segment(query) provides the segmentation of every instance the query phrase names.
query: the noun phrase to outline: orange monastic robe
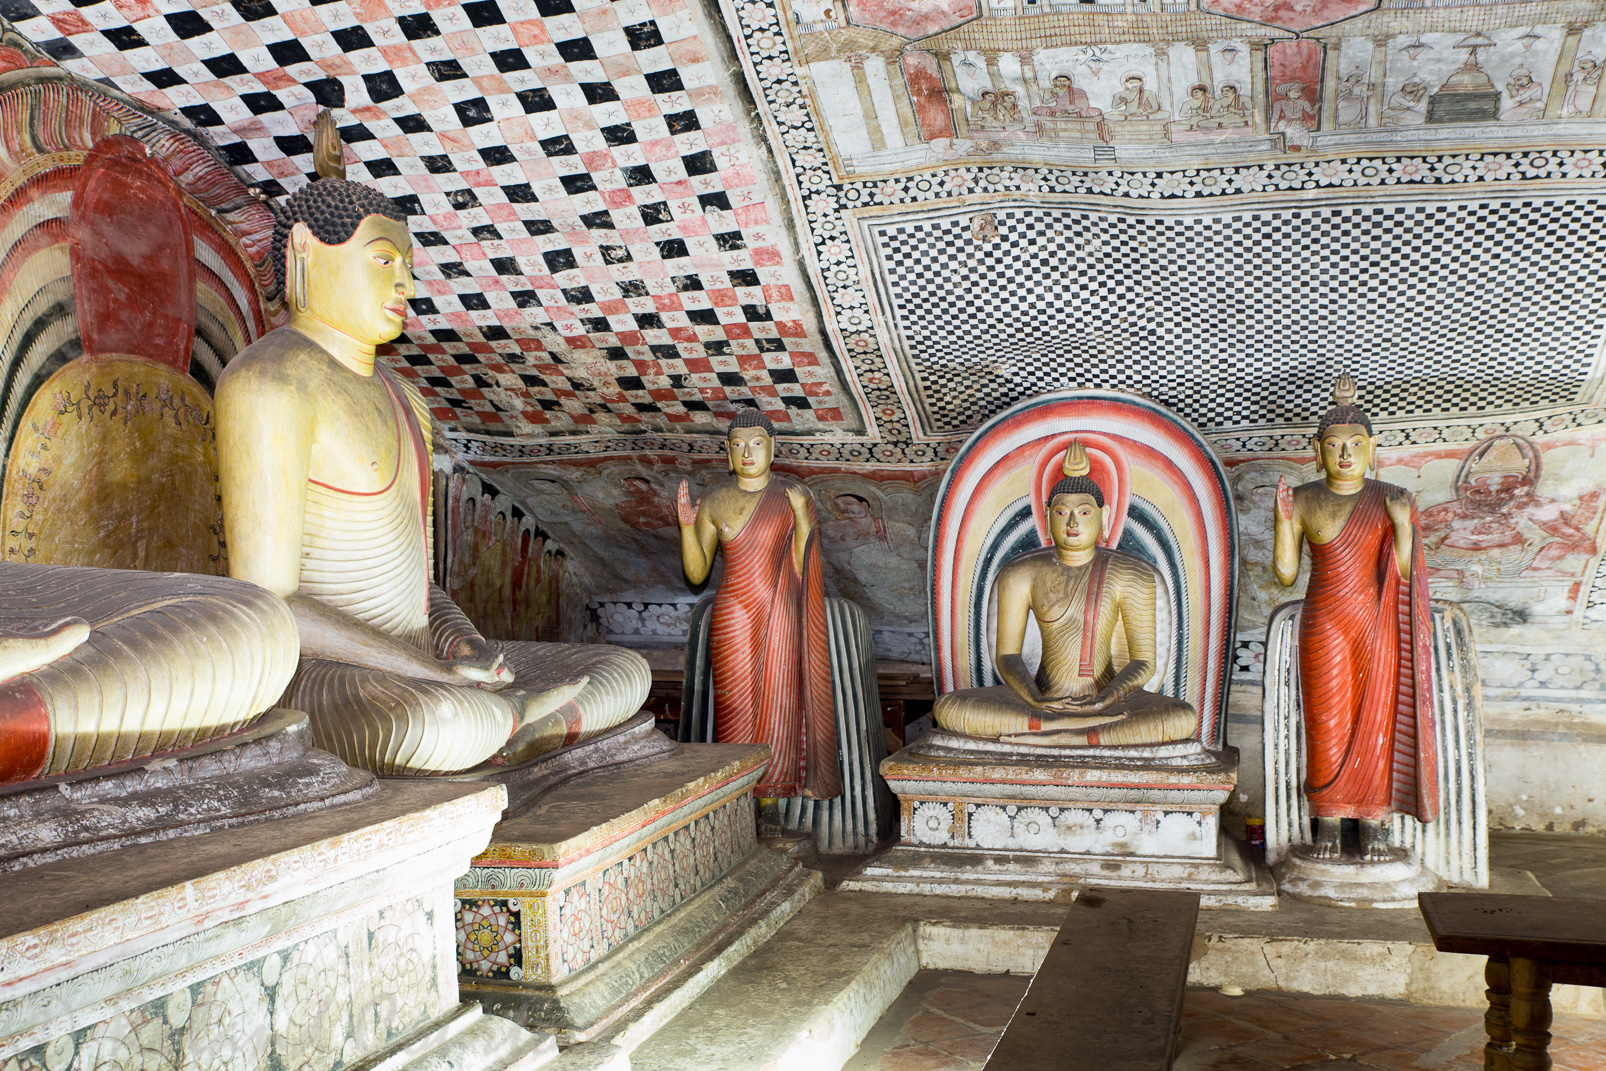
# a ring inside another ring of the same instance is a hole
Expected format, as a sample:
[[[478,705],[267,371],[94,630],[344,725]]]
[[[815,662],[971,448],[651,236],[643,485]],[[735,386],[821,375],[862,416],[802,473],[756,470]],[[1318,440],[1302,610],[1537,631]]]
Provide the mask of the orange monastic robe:
[[[754,790],[759,797],[806,796],[829,798],[841,794],[841,788],[817,525],[808,542],[802,575],[795,567],[792,549],[794,517],[781,481],[771,479],[743,530],[723,544],[724,572],[714,600],[709,629],[717,742],[755,742],[769,745],[773,753],[763,780]]]
[[[1386,512],[1383,484],[1368,480],[1337,538],[1325,544],[1310,544],[1313,568],[1298,627],[1299,669],[1306,742],[1305,792],[1315,817],[1379,820],[1395,810],[1427,822],[1437,815],[1437,783],[1427,576],[1419,537],[1413,548],[1412,581],[1402,580],[1395,557],[1393,524]]]

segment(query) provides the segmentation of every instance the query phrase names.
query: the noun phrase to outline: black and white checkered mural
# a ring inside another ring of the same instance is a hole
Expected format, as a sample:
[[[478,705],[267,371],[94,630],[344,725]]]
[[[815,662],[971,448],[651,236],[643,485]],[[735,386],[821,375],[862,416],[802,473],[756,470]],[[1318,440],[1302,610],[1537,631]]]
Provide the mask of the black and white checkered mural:
[[[1425,419],[1524,412],[1586,401],[1606,325],[1605,204],[1592,197],[1316,205],[1278,210],[1129,211],[1046,205],[996,205],[901,220],[878,217],[862,224],[897,357],[912,392],[919,433],[942,435],[963,431],[1025,396],[1065,386],[1093,385],[1144,392],[1210,431],[1293,425],[1314,420],[1327,405],[1330,384],[1341,371],[1356,375],[1373,418]]]

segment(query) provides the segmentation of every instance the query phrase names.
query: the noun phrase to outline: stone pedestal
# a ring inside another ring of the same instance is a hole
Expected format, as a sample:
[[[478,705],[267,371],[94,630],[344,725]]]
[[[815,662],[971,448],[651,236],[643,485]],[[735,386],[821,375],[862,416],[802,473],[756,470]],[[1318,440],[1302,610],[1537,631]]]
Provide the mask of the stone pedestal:
[[[1208,750],[1196,742],[1144,747],[1058,749],[1017,746],[938,731],[885,761],[881,772],[901,800],[900,844],[848,879],[842,888],[1043,900],[1060,898],[1068,888],[1085,883],[1199,891],[1205,904],[1273,908],[1276,896],[1267,874],[1257,872],[1241,842],[1222,834],[1218,811],[1237,785],[1237,749]]]
[[[444,1065],[527,1071],[556,1057],[555,1042],[459,1002],[451,932],[452,880],[484,845],[506,799],[502,789],[428,781],[388,781],[366,799],[301,815],[170,841],[140,844],[0,875],[0,1066],[22,1069],[227,1067],[232,1071],[333,1070],[356,1065],[421,1070]]]
[[[457,948],[462,988],[497,1014],[529,1027],[555,1033],[565,1045],[598,1037],[622,1017],[640,1015],[644,1005],[668,1000],[707,953],[730,945],[759,920],[772,929],[813,894],[818,878],[785,855],[757,844],[752,791],[768,759],[767,747],[745,744],[687,744],[657,759],[587,772],[546,791],[532,806],[503,820],[468,873],[457,882]]]
[[[11,786],[0,792],[0,873],[135,844],[181,837],[265,821],[367,798],[376,790],[373,774],[348,767],[335,756],[312,747],[305,713],[276,707],[239,732],[175,751]]]
[[[1434,873],[1424,869],[1415,854],[1397,851],[1397,859],[1366,863],[1352,855],[1334,860],[1311,859],[1299,848],[1287,854],[1274,869],[1279,892],[1299,900],[1330,906],[1362,908],[1391,908],[1418,909],[1417,893],[1440,890],[1443,884]]]

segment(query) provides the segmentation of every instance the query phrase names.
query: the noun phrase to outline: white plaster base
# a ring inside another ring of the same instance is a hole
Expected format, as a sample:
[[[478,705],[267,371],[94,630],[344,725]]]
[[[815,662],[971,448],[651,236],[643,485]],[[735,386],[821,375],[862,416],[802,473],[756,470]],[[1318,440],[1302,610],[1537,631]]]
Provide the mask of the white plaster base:
[[[459,1005],[454,951],[452,880],[486,844],[506,799],[503,788],[388,780],[367,800],[252,826],[120,849],[0,876],[0,1065],[19,1069],[228,1067],[232,1071],[382,1069],[420,1071],[469,1066],[493,1071],[527,1071],[557,1057],[553,1040],[480,1015],[478,1005]]]
[[[1035,901],[1068,901],[1082,885],[1186,890],[1200,892],[1202,906],[1275,910],[1276,890],[1268,870],[1254,864],[1245,846],[1234,838],[1221,834],[1219,858],[1089,855],[930,849],[900,845],[876,857],[842,883],[842,890],[900,892],[924,895],[979,897]]]
[[[1367,863],[1352,857],[1330,861],[1313,859],[1295,849],[1274,867],[1279,892],[1303,901],[1339,907],[1417,909],[1417,893],[1437,891],[1443,884],[1436,875],[1424,868],[1414,854],[1404,852],[1401,858],[1385,862]]]

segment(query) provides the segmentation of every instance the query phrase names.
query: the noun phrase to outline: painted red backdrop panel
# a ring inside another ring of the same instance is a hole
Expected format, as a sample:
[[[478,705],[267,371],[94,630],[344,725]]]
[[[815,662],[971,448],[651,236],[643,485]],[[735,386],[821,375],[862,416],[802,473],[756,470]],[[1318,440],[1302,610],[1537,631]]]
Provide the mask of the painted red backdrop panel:
[[[903,62],[922,137],[928,141],[955,136],[950,104],[935,57],[925,51],[905,54]]]
[[[1276,88],[1289,82],[1300,82],[1305,88],[1304,99],[1319,108],[1320,102],[1322,67],[1322,49],[1320,43],[1314,40],[1275,41],[1268,49],[1268,84],[1271,104],[1283,97]],[[1309,123],[1313,128],[1317,122],[1313,117]]]
[[[120,134],[99,141],[82,164],[73,197],[69,239],[74,294],[85,355],[124,354],[146,357],[187,373],[195,331],[194,256],[190,227],[178,189],[161,160],[150,156],[141,142]]]
[[[863,0],[845,0],[849,19],[853,24],[898,34],[912,39],[922,37],[948,29],[978,16],[979,12],[978,0]]]
[[[1203,0],[1201,8],[1207,11],[1295,31],[1300,31],[1331,24],[1376,9],[1380,0]]]

